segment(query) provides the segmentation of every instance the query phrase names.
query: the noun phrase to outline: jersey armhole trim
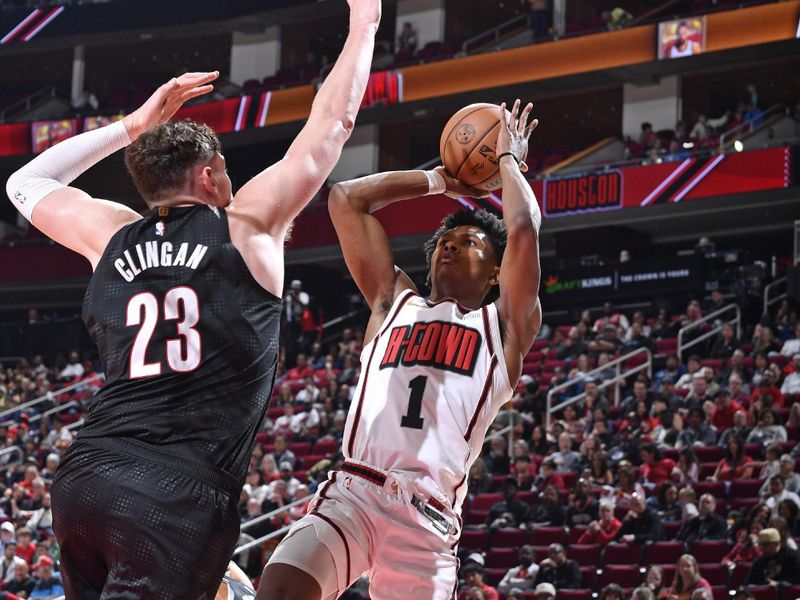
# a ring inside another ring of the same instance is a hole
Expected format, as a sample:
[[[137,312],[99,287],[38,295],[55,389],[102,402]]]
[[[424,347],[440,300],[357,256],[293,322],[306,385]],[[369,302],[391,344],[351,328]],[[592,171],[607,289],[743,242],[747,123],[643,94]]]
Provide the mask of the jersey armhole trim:
[[[487,340],[491,339],[497,342],[494,346],[490,345],[490,351],[493,346],[496,350],[494,354],[498,361],[498,369],[503,382],[513,395],[513,387],[510,382],[507,368],[499,323],[500,318],[496,303],[492,303],[484,307],[487,312],[488,323]]]

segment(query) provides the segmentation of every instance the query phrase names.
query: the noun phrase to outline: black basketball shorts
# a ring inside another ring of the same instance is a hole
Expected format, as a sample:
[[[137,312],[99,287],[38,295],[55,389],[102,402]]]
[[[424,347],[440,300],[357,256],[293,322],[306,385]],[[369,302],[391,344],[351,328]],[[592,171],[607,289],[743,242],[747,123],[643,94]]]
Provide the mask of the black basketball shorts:
[[[57,470],[51,491],[54,529],[61,548],[61,569],[67,600],[119,599],[130,600],[186,600],[213,599],[239,537],[239,517],[237,506],[241,486],[228,476],[164,454],[154,455],[129,442],[88,440],[75,442]]]

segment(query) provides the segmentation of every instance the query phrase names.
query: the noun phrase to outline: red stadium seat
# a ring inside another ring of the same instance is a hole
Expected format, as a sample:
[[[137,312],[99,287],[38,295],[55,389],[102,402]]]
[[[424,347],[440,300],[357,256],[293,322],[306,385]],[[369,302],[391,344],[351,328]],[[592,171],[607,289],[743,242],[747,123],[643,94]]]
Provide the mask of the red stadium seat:
[[[589,600],[593,597],[592,594],[592,590],[588,589],[577,589],[573,590],[558,590],[558,600]]]
[[[712,588],[713,600],[729,600],[728,590],[727,586],[713,586]]]
[[[676,352],[677,348],[677,338],[664,338],[655,340],[655,348],[657,354],[668,354]]]
[[[471,510],[465,514],[464,519],[464,525],[484,525],[488,516],[489,512],[488,510],[483,511],[479,510]]]
[[[341,443],[334,440],[320,440],[315,443],[314,448],[314,453],[317,454],[328,455],[337,452],[341,445]]]
[[[483,530],[466,530],[462,532],[459,542],[459,547],[462,548],[472,550],[483,551],[489,547],[489,536],[487,531]]]
[[[736,564],[736,568],[732,571],[730,579],[730,589],[737,589],[744,584],[746,580],[752,565],[752,562],[741,562]]]
[[[701,481],[692,486],[698,497],[708,492],[718,499],[718,503],[722,504],[721,500],[725,497],[725,486],[723,482]]]
[[[496,587],[505,575],[508,569],[504,568],[487,568],[484,573],[484,578],[487,583],[492,586]]]
[[[729,551],[729,546],[727,541],[696,541],[691,545],[690,553],[696,558],[699,563],[721,563],[723,557],[727,555]]]
[[[596,567],[580,567],[582,581],[580,585],[595,589],[594,588],[596,587],[597,571]]]
[[[794,585],[783,588],[780,593],[780,600],[795,600],[800,597],[800,585]]]
[[[486,568],[503,568],[507,569],[519,565],[519,550],[516,548],[491,548],[486,556]]]
[[[643,564],[656,563],[671,563],[676,562],[686,552],[685,545],[679,541],[660,541],[649,545],[646,549],[646,557]]]
[[[757,497],[764,481],[757,479],[740,479],[732,481],[729,490],[729,496],[733,501],[737,501],[741,499]]]
[[[727,566],[719,563],[714,564],[700,564],[699,567],[702,575],[712,586],[717,585],[727,585],[729,578],[729,570]]]
[[[576,526],[569,529],[568,535],[568,542],[571,546],[578,543],[578,541],[583,534],[587,531],[588,527],[586,526]]]
[[[693,449],[698,459],[701,463],[710,462],[718,463],[724,457],[724,450],[719,446],[708,446],[704,447],[697,447]]]
[[[476,510],[483,511],[483,510],[487,511],[497,502],[502,501],[502,495],[499,493],[486,493],[482,494],[478,494],[474,496],[470,505],[470,511],[474,511]]]
[[[662,580],[664,584],[668,587],[670,586],[674,579],[676,571],[676,563],[669,564],[657,564],[662,570]]]
[[[327,457],[324,455],[311,454],[307,455],[298,457],[301,461],[302,468],[307,470],[309,469],[322,460]]]
[[[581,566],[596,567],[600,564],[601,548],[598,544],[571,544],[568,549],[567,553],[569,558],[574,560]]]
[[[558,527],[538,527],[530,531],[531,544],[546,546],[555,543],[566,545],[568,541],[567,534],[564,528]]]
[[[611,542],[604,550],[602,564],[627,565],[636,565],[640,564],[642,557],[642,544],[632,544]]]
[[[513,528],[503,528],[493,531],[490,537],[490,544],[492,548],[518,548],[523,545],[528,543],[528,531],[523,529]]]
[[[616,583],[623,587],[636,587],[642,582],[642,577],[638,565],[634,564],[618,564],[605,566],[599,578],[598,587],[602,588],[611,583]]]
[[[294,453],[297,457],[303,456],[309,453],[311,446],[310,442],[298,442],[294,443],[289,443],[287,446],[290,451]]]
[[[750,593],[754,596],[755,600],[776,600],[778,599],[776,588],[767,585],[761,586],[752,586],[752,585],[747,588]]]

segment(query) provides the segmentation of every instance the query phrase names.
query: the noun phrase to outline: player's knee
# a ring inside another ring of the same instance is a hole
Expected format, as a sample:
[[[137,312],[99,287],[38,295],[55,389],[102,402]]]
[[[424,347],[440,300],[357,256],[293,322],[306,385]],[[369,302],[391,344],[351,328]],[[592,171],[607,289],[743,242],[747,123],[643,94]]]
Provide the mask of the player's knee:
[[[257,595],[255,600],[320,600],[322,592],[318,583],[311,575],[293,566],[281,563],[272,563],[265,567]]]

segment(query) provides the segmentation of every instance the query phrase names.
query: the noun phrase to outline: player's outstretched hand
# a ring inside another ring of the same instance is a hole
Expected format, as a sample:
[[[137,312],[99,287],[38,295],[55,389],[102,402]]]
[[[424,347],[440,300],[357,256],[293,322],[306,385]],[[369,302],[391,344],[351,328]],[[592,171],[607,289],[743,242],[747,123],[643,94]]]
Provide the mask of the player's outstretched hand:
[[[441,175],[445,182],[446,186],[445,194],[452,197],[464,197],[481,198],[489,196],[489,192],[468,186],[459,180],[449,175],[443,166],[438,166],[433,170]]]
[[[501,122],[496,149],[496,156],[509,152],[513,153],[521,167],[523,172],[527,171],[527,166],[524,162],[528,152],[528,142],[531,134],[538,124],[538,119],[533,119],[528,125],[527,120],[533,108],[533,104],[528,102],[520,116],[519,112],[522,101],[517,98],[510,113],[506,109],[506,104],[502,103],[500,107],[500,118]]]
[[[381,5],[381,0],[347,0],[350,7],[350,20],[351,26],[360,25],[378,25],[380,21],[382,8]]]
[[[124,118],[125,125],[131,140],[135,140],[138,136],[149,128],[170,119],[180,108],[183,104],[189,100],[212,91],[214,86],[209,83],[218,78],[219,71],[205,72],[185,73],[178,77],[172,79],[158,88],[142,106]]]

